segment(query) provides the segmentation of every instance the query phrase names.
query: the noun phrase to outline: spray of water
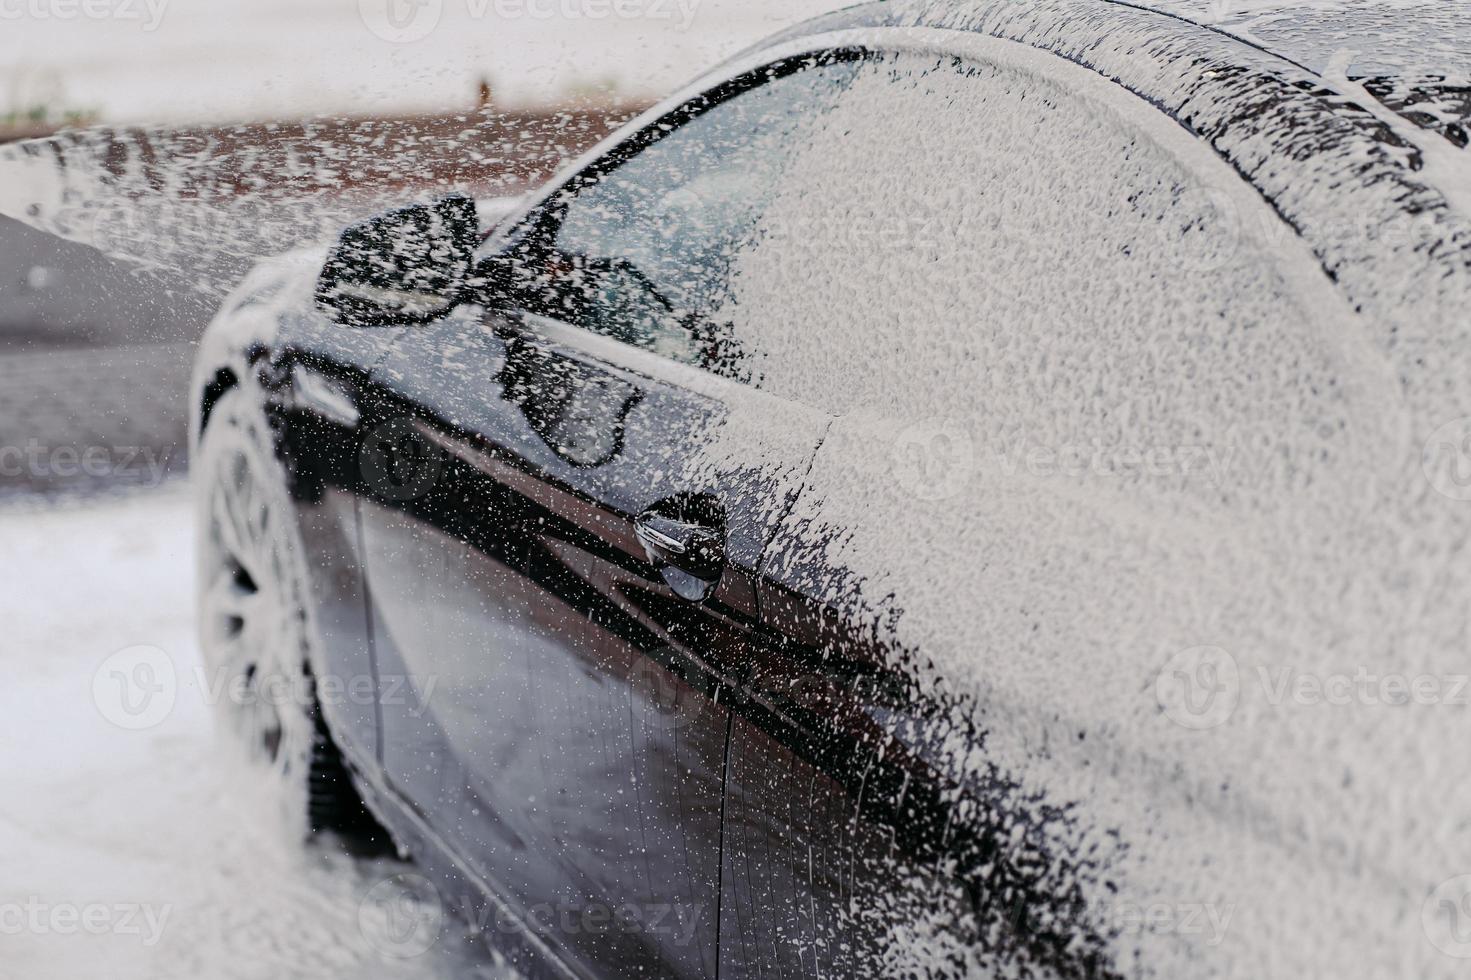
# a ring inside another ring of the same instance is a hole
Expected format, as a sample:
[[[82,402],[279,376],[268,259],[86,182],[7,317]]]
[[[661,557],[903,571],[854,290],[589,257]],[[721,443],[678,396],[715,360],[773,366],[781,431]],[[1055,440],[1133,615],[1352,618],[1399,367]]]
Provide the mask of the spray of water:
[[[458,191],[482,198],[517,193],[540,180],[630,115],[632,111],[576,107],[525,113],[477,113],[395,120],[346,118],[200,129],[80,129],[0,147],[0,213],[67,240],[80,242],[142,270],[167,274],[210,296],[222,295],[257,258],[330,238],[346,223],[395,203]]]

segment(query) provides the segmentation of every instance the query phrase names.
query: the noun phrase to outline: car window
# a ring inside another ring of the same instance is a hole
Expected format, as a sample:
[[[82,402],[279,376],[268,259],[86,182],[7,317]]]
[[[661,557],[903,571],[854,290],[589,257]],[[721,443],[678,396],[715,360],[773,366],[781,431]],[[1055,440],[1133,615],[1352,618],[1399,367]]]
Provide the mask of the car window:
[[[547,247],[532,260],[531,289],[524,305],[538,312],[686,363],[738,374],[739,352],[730,345],[728,326],[713,321],[710,314],[724,305],[734,256],[749,242],[761,210],[777,191],[785,165],[804,139],[803,134],[836,100],[856,69],[853,61],[839,60],[776,68],[765,81],[698,113],[614,169],[578,187],[572,195],[552,204],[561,212]]]
[[[1000,427],[1011,444],[1023,433],[1082,448],[1118,439],[1118,419],[1166,425],[1160,391],[1187,378],[1204,403],[1167,419],[1167,445],[1194,445],[1200,438],[1199,419],[1229,406],[1254,423],[1268,424],[1285,392],[1269,383],[1279,356],[1327,370],[1309,334],[1296,328],[1295,285],[1280,276],[1281,256],[1258,245],[1259,227],[1289,248],[1293,238],[1272,228],[1239,175],[1180,160],[1179,135],[1162,116],[1129,116],[1076,89],[1074,77],[906,52],[865,62],[839,103],[807,137],[757,224],[756,245],[738,255],[725,316],[760,388],[840,416],[866,411],[900,419],[953,419]]]

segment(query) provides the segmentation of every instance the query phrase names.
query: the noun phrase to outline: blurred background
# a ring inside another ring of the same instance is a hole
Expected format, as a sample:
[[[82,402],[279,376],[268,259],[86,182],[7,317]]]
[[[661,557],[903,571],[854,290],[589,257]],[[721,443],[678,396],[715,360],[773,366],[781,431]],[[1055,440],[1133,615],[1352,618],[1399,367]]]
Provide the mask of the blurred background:
[[[493,937],[466,936],[446,923],[433,947],[404,949],[385,920],[411,867],[391,858],[295,849],[274,834],[266,794],[251,795],[217,750],[195,641],[185,391],[196,341],[223,296],[258,257],[331,238],[346,221],[400,202],[460,189],[488,198],[532,187],[614,127],[716,62],[788,24],[845,4],[828,0],[0,0],[0,592],[9,615],[0,636],[0,768],[7,774],[0,812],[7,850],[0,881],[0,977],[503,977]]]
[[[0,495],[64,492],[155,481],[187,471],[182,394],[195,339],[221,297],[257,257],[331,236],[345,222],[407,198],[461,188],[482,197],[517,193],[541,181],[611,129],[721,59],[793,22],[846,4],[835,0],[0,0],[0,444],[20,451],[0,452]],[[116,448],[137,450],[125,467]]]

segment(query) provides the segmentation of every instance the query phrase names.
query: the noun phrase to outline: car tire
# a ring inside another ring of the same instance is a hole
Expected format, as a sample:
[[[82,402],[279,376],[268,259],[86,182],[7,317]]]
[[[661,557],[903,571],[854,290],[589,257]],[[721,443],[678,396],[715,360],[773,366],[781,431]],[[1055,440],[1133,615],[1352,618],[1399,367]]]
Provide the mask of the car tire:
[[[196,483],[196,586],[200,642],[206,674],[204,688],[213,701],[218,727],[226,731],[235,750],[271,785],[286,834],[305,839],[329,830],[361,842],[381,840],[381,832],[361,801],[321,712],[311,667],[311,629],[304,554],[287,486],[287,470],[278,456],[274,431],[254,392],[236,386],[221,396],[212,408],[192,466]]]

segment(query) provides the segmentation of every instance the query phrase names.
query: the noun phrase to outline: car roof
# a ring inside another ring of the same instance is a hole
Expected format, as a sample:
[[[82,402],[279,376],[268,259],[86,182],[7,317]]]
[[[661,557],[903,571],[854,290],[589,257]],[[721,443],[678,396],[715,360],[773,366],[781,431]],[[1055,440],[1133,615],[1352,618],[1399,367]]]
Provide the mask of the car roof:
[[[1138,28],[1137,17],[1156,17],[1161,28],[1173,23],[1182,39],[1192,31],[1202,40],[1213,38],[1238,44],[1242,53],[1264,55],[1328,82],[1361,84],[1367,94],[1396,115],[1465,149],[1471,142],[1471,0],[1027,0],[871,0],[801,23],[739,55],[784,42],[837,30],[890,27],[931,27],[1019,38],[1018,29],[1036,46],[1051,47],[1043,38],[1053,27],[1075,29],[1079,22],[1090,21],[1096,34],[1116,36]],[[1133,18],[1133,26],[1119,26]]]
[[[1327,73],[1336,61],[1346,77],[1453,75],[1471,75],[1471,5],[1459,0],[1391,2],[1384,0],[1319,0],[1315,2],[1272,0],[1145,0],[1137,5],[1232,35],[1321,75]]]
[[[1228,35],[1319,75],[1341,70],[1348,78],[1383,77],[1440,77],[1463,83],[1471,82],[1471,2],[1461,0],[1176,0],[1076,0],[1072,7],[1124,7],[1150,11]],[[969,12],[977,25],[997,3],[972,0],[873,0],[798,25],[780,37],[789,38],[841,28],[893,26],[958,26]],[[1003,5],[1015,6],[1015,0],[1000,0]]]

